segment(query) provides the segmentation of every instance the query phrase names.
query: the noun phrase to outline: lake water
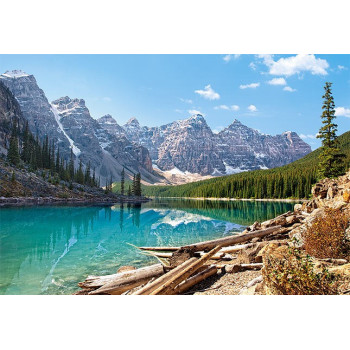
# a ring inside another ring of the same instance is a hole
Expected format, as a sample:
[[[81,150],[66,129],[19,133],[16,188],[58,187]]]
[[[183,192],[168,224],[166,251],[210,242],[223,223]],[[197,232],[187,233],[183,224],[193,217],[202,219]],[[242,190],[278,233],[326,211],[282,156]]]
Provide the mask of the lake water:
[[[221,201],[155,199],[145,204],[139,205],[91,206],[44,206],[0,208],[0,294],[71,294],[78,290],[77,283],[84,280],[89,275],[99,275],[115,273],[121,265],[132,265],[138,267],[157,262],[155,258],[143,255],[128,243],[138,246],[182,245],[225,236],[241,230],[255,221],[264,221],[292,209],[294,204],[282,202]]]

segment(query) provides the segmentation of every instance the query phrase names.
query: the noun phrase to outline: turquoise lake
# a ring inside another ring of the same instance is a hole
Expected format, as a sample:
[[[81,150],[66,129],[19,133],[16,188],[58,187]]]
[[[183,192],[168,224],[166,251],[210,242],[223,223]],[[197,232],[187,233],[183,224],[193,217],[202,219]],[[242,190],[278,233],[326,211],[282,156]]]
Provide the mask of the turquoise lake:
[[[238,232],[255,221],[264,221],[292,209],[295,203],[279,202],[237,201],[217,201],[156,199],[150,202],[140,205],[88,206],[45,206],[0,208],[0,294],[71,294],[78,290],[77,283],[84,280],[89,275],[115,274],[120,266],[131,265],[138,267],[158,262],[155,258],[143,255],[131,245],[150,246],[170,245],[177,246],[220,237]]]

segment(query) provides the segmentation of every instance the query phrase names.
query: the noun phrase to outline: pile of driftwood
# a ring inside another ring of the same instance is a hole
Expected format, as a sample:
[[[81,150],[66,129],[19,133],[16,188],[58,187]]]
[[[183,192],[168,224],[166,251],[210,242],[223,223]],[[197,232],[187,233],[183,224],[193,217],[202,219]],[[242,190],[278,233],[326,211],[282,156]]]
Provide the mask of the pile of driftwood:
[[[122,294],[143,295],[161,295],[182,294],[198,283],[218,273],[218,270],[225,266],[224,262],[236,258],[231,254],[251,247],[255,243],[246,243],[254,239],[258,239],[269,235],[274,237],[285,233],[290,230],[279,225],[274,226],[262,229],[255,229],[250,232],[235,235],[213,240],[193,244],[181,247],[139,247],[141,251],[158,258],[161,263],[141,268],[104,276],[90,276],[84,281],[78,284],[83,289],[75,294],[93,295],[100,294],[118,295]],[[250,269],[262,268],[262,263],[249,263],[247,264],[237,264],[232,266],[232,270],[239,271]]]

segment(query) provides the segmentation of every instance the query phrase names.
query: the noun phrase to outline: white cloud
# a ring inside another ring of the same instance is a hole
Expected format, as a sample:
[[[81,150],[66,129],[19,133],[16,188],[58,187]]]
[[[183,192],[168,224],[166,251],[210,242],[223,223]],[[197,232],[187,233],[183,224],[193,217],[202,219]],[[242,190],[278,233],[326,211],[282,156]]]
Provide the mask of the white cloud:
[[[258,110],[256,106],[254,105],[250,105],[247,107],[250,112],[257,112]]]
[[[295,92],[297,90],[295,89],[294,89],[288,86],[286,86],[282,89],[285,91],[291,92]]]
[[[183,110],[177,109],[175,109],[175,112],[179,113],[183,113]]]
[[[252,83],[250,84],[240,85],[240,89],[255,88],[256,88],[260,86],[260,83]]]
[[[263,63],[268,66],[272,64],[274,62],[273,59],[273,55],[269,54],[261,54],[257,55],[258,58],[262,58],[263,59]]]
[[[220,106],[215,106],[214,109],[217,110],[221,110],[219,109],[224,110],[230,110],[230,107],[226,105],[218,105]]]
[[[220,106],[215,106],[214,109],[217,110],[228,110],[237,111],[241,108],[237,105],[228,106],[226,105],[218,105]]]
[[[315,135],[309,134],[300,134],[299,137],[303,139],[316,139],[317,135],[316,133]]]
[[[112,101],[112,98],[108,97],[103,97],[102,100],[108,102]]]
[[[194,102],[190,99],[188,99],[180,98],[181,101],[185,103],[191,104]]]
[[[339,70],[346,70],[347,68],[346,67],[342,65],[339,65],[337,66]]]
[[[238,59],[240,56],[240,54],[236,54],[232,55],[233,54],[227,54],[229,55],[225,55],[223,58],[224,61],[227,62],[231,61],[233,59]]]
[[[283,78],[274,78],[270,80],[267,83],[271,85],[287,85],[287,83],[285,79]]]
[[[252,61],[249,65],[250,68],[255,71],[257,67],[255,63],[253,62]]]
[[[317,58],[312,54],[299,54],[299,55],[282,58],[276,61],[273,60],[273,55],[259,55],[258,57],[262,58],[264,63],[269,69],[269,74],[276,75],[291,76],[295,74],[299,74],[303,72],[310,72],[314,75],[327,75],[327,68],[329,68],[328,62],[324,59]]]
[[[204,90],[195,90],[195,94],[196,93],[205,98],[211,100],[215,100],[220,99],[220,95],[212,89],[210,84],[209,84],[205,86]]]
[[[205,114],[200,111],[195,109],[190,109],[192,110],[188,110],[189,114],[193,115],[200,114],[203,116],[205,116]]]
[[[335,115],[338,116],[342,116],[350,118],[350,108],[340,107],[336,107],[335,110]]]

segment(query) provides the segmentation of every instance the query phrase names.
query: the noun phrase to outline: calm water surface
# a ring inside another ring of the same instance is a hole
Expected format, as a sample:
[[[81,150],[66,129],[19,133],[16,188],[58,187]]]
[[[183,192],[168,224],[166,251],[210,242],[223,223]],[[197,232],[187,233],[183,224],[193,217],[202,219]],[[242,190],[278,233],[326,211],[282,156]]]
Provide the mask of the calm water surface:
[[[255,221],[263,221],[292,209],[293,203],[236,201],[231,202],[157,199],[142,205],[89,206],[85,207],[61,206],[52,206],[0,208],[0,294],[70,294],[78,290],[77,283],[84,280],[89,275],[98,275],[115,273],[120,266],[127,265],[141,266],[158,262],[155,258],[145,256],[128,243],[138,246],[182,245],[225,236],[241,230]]]

